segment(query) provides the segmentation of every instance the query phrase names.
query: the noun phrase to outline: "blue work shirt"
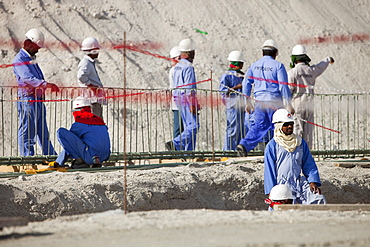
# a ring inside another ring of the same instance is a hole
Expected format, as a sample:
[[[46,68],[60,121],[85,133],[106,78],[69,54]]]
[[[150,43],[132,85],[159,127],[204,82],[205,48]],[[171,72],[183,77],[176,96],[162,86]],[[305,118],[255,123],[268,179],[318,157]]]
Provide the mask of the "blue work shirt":
[[[188,94],[186,95],[194,94],[197,87],[196,84],[193,84],[192,83],[196,83],[196,78],[194,68],[192,65],[192,63],[185,59],[182,59],[175,65],[174,70],[173,78],[174,84],[174,88],[176,88],[180,87],[182,89],[178,90],[174,90],[173,92],[173,96],[178,96],[182,94]],[[184,86],[182,85],[186,85],[188,86]],[[192,85],[187,85],[190,84],[192,84]],[[187,90],[182,90],[185,89]]]
[[[276,143],[275,139],[271,139],[267,145],[265,150],[264,161],[264,184],[265,194],[269,194],[272,188],[273,187],[278,184],[287,184],[292,190],[294,195],[300,196],[303,188],[299,188],[301,183],[300,178],[302,172],[307,179],[308,183],[315,182],[317,186],[321,186],[319,174],[316,164],[310,152],[306,142],[303,138],[301,145],[297,146],[294,152],[289,152],[277,143]]]
[[[232,70],[230,70],[223,74],[220,78],[220,82],[219,91],[221,91],[228,92],[229,88],[232,88],[243,82],[243,78],[241,74],[236,71]],[[231,92],[231,93],[228,95],[232,97],[235,96],[239,95],[241,94]],[[242,89],[238,89],[236,90],[233,91],[242,92]],[[220,95],[225,96],[224,92]]]
[[[19,87],[18,92],[18,97],[34,95],[34,88],[41,87],[45,87],[48,83],[44,80],[44,76],[40,68],[37,63],[35,64],[30,64],[24,65],[14,66],[13,70]],[[33,60],[28,52],[22,48],[14,58],[13,63],[18,63],[29,62]],[[43,90],[39,90],[37,97],[43,97]]]
[[[292,95],[290,90],[287,84],[288,80],[287,73],[284,65],[276,60],[270,56],[263,56],[263,57],[251,65],[248,69],[245,77],[243,81],[243,94],[249,96],[251,95],[252,85],[254,82],[254,96],[256,100],[263,101],[277,101],[285,99],[289,104],[291,101]]]

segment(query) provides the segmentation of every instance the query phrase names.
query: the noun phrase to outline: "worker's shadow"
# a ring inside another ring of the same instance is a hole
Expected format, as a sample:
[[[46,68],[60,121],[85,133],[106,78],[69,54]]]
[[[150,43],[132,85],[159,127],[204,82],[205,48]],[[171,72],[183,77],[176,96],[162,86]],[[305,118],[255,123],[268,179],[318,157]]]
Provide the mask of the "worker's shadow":
[[[51,235],[54,233],[27,233],[23,234],[15,233],[11,233],[11,234],[0,236],[0,242],[1,240],[14,239],[19,239],[25,237],[38,237]]]

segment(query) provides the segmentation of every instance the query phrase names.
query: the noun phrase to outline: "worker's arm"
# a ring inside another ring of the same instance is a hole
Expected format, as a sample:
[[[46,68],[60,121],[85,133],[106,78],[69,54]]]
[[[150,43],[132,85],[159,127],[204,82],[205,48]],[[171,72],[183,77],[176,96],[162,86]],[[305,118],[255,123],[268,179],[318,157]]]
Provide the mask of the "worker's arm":
[[[264,159],[264,190],[266,195],[268,195],[269,194],[271,189],[277,184],[277,180],[276,161],[276,143],[273,138],[267,145],[265,150]]]

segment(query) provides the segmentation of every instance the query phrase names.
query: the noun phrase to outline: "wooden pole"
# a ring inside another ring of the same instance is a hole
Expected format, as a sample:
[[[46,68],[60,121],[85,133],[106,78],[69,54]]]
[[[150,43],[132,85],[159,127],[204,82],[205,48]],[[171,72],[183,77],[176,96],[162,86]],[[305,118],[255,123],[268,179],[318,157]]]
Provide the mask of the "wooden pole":
[[[124,103],[123,116],[124,134],[123,132],[124,138],[123,148],[124,158],[124,202],[123,200],[124,213],[126,214],[128,213],[127,200],[127,162],[126,143],[126,114],[127,116],[126,107],[126,97],[123,97]],[[123,89],[123,94],[126,95],[126,89],[127,85],[126,78],[126,69],[127,65],[126,58],[126,32],[124,32],[124,44],[123,55],[124,59],[123,78],[123,84],[124,82]]]

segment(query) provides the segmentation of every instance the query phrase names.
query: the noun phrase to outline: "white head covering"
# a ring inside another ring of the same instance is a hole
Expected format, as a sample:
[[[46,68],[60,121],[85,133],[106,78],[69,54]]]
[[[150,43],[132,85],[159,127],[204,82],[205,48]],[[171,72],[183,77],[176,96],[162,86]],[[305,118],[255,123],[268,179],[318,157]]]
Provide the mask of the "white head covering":
[[[296,135],[293,133],[291,135],[287,135],[282,131],[282,127],[284,123],[275,123],[274,138],[276,142],[289,152],[293,152],[296,148],[297,146],[301,145],[302,141],[302,139],[301,137]]]

